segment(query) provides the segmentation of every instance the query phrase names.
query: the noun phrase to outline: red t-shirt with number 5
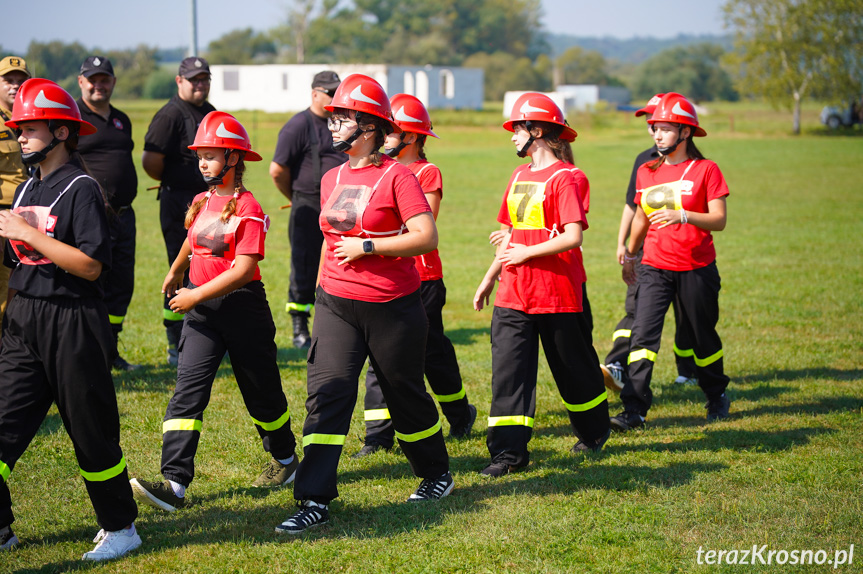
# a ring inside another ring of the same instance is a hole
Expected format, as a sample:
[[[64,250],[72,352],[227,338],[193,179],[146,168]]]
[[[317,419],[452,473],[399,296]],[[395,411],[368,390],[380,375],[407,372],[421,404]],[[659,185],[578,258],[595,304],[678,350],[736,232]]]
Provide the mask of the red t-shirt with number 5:
[[[413,257],[392,257],[377,255],[366,255],[350,263],[340,266],[334,254],[335,244],[343,237],[379,238],[398,235],[408,231],[404,223],[414,216],[431,210],[417,179],[409,168],[384,155],[382,166],[369,166],[353,169],[346,163],[327,172],[322,179],[320,226],[325,238],[326,248],[320,285],[330,295],[370,302],[387,302],[412,293],[420,288],[420,278],[415,267]]]
[[[251,192],[243,192],[238,198],[235,214],[225,223],[219,219],[225,205],[231,200],[232,196],[211,195],[204,209],[199,212],[188,232],[188,239],[192,252],[190,268],[190,279],[193,284],[199,286],[213,279],[233,266],[237,254],[258,256],[259,260],[264,258],[266,232],[270,222]],[[253,280],[261,280],[260,268],[256,266]],[[204,197],[203,193],[196,196],[193,203]]]

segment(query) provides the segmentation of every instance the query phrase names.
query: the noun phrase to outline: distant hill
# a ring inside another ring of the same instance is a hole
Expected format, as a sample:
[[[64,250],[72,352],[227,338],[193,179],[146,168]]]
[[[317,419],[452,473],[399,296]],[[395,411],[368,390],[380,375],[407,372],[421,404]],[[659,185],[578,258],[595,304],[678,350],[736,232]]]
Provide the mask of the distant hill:
[[[662,39],[647,37],[639,37],[628,39],[619,39],[611,37],[582,37],[559,34],[550,34],[545,38],[551,49],[551,57],[556,57],[572,46],[578,46],[586,50],[600,52],[606,60],[615,60],[622,63],[638,64],[658,53],[671,47],[703,43],[714,43],[722,45],[726,50],[732,49],[732,35],[688,35],[682,34],[670,39]]]

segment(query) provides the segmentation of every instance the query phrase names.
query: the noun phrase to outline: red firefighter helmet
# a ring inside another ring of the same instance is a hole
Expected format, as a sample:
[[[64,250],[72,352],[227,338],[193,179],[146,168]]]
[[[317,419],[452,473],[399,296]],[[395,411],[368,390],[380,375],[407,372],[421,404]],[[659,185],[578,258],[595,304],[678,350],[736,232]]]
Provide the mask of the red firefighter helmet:
[[[659,93],[650,98],[650,99],[644,107],[638,110],[633,114],[638,117],[645,115],[653,114],[657,105],[661,99],[665,94],[663,93]]]
[[[573,142],[577,136],[576,131],[568,125],[563,113],[550,97],[544,94],[535,92],[527,92],[518,98],[512,108],[509,121],[504,122],[503,127],[509,131],[514,131],[513,123],[523,121],[541,121],[561,125],[564,129],[560,136],[562,140]]]
[[[74,98],[57,84],[49,80],[40,78],[31,78],[22,83],[15,97],[11,119],[4,124],[16,130],[20,123],[31,121],[41,121],[60,120],[76,122],[80,125],[79,135],[87,135],[95,133],[97,129],[90,123],[81,119],[80,111]]]
[[[400,131],[398,127],[393,121],[389,98],[380,84],[372,78],[361,74],[352,74],[344,79],[337,89],[330,104],[324,108],[331,113],[336,107],[370,114],[388,121],[396,131]]]
[[[699,126],[697,114],[693,105],[682,95],[678,93],[671,92],[664,95],[658,103],[653,113],[652,119],[648,120],[648,123],[653,124],[660,122],[664,122],[675,123],[689,126],[693,128],[693,137],[702,137],[707,135],[705,130]]]
[[[437,138],[439,137],[432,131],[432,124],[427,110],[419,99],[411,95],[401,93],[393,96],[390,100],[391,107],[395,124],[403,131],[427,135]]]
[[[205,147],[219,148],[235,150],[246,152],[244,157],[245,161],[261,161],[262,157],[251,149],[250,139],[244,127],[231,115],[225,112],[214,111],[207,114],[201,122],[197,131],[194,142],[188,148],[194,150]]]

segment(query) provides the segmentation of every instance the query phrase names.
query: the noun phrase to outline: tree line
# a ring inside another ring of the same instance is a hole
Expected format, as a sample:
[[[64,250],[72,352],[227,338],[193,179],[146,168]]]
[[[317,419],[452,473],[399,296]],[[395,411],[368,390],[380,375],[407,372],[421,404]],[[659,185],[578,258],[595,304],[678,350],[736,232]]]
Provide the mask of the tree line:
[[[369,63],[479,67],[485,71],[485,99],[500,100],[506,90],[550,91],[557,84],[592,84],[628,87],[637,102],[673,88],[698,102],[753,97],[764,98],[779,107],[795,110],[795,129],[799,131],[799,104],[805,96],[841,102],[863,94],[863,3],[858,0],[727,0],[723,8],[727,26],[735,41],[730,51],[720,43],[685,44],[662,50],[633,67],[606,58],[598,51],[572,45],[553,58],[548,34],[541,28],[541,0],[355,0],[350,4],[337,0],[294,0],[287,2],[283,21],[269,30],[236,29],[209,43],[203,54],[213,64],[318,63]],[[116,97],[166,98],[173,93],[173,67],[162,67],[159,62],[180,60],[180,53],[168,54],[144,45],[132,49],[107,51],[120,78]],[[77,43],[32,41],[24,57],[38,74],[72,87],[81,61],[92,51]]]

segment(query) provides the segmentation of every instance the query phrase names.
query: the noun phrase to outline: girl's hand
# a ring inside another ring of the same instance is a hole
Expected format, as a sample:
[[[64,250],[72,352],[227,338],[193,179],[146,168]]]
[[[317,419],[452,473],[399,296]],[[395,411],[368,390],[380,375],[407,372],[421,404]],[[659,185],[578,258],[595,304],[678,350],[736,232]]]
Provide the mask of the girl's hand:
[[[164,279],[161,292],[169,297],[174,297],[183,286],[184,272],[177,272],[171,269]]]
[[[490,233],[489,238],[489,242],[491,245],[498,246],[502,243],[508,234],[508,230],[497,230]]]
[[[359,259],[367,254],[363,250],[363,239],[358,237],[342,237],[341,241],[335,243],[334,255],[337,259],[341,259],[338,263],[339,266],[346,264]]]
[[[636,284],[635,260],[624,260],[622,270],[622,276],[623,280],[626,284],[631,286]]]
[[[10,210],[4,210],[0,212],[0,236],[11,240],[26,241],[25,236],[36,228],[29,225],[23,217],[14,213]]]
[[[176,295],[169,302],[169,307],[173,312],[185,314],[192,310],[199,302],[194,289],[181,288],[176,291]]]
[[[528,261],[531,257],[529,247],[522,244],[510,243],[507,249],[498,256],[497,260],[505,265],[518,265]]]
[[[494,288],[495,279],[493,276],[491,279],[485,278],[483,280],[477,289],[473,301],[473,306],[476,311],[481,311],[483,307],[488,305],[490,296]]]
[[[679,210],[663,209],[652,212],[648,217],[651,225],[659,225],[658,229],[661,229],[669,225],[682,223],[682,215]]]

